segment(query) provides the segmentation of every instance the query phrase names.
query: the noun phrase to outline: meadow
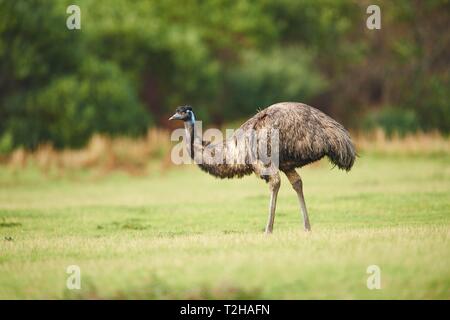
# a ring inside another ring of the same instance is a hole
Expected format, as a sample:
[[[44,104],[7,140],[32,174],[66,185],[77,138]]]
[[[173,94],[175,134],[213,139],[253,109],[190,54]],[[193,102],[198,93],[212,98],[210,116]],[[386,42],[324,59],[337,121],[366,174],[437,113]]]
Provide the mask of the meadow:
[[[0,299],[61,299],[135,298],[140,299],[239,299],[243,298],[292,299],[415,299],[450,299],[450,157],[447,153],[423,155],[386,155],[362,152],[352,172],[346,173],[335,169],[325,160],[301,170],[313,232],[304,233],[296,195],[285,177],[282,181],[273,235],[263,235],[267,215],[269,192],[264,182],[252,176],[239,180],[218,180],[201,172],[193,166],[176,167],[170,170],[150,170],[147,175],[131,175],[122,171],[98,176],[79,170],[68,175],[44,174],[31,165],[16,171],[6,166],[0,167]],[[78,265],[81,270],[81,290],[66,289],[68,265]],[[378,265],[381,271],[381,290],[369,290],[366,285],[369,265]]]

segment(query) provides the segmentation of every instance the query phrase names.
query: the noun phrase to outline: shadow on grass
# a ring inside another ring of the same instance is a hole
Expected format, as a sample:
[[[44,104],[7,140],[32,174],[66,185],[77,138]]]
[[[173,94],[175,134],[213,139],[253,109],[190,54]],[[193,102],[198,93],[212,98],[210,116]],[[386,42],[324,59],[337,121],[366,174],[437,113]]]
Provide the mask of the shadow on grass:
[[[113,293],[104,294],[99,291],[97,287],[91,280],[83,280],[83,288],[79,290],[71,290],[65,289],[63,295],[64,299],[86,300],[101,300],[105,299],[110,300],[159,300],[163,299],[188,300],[236,300],[263,299],[262,290],[256,288],[246,289],[231,285],[210,286],[204,285],[192,289],[186,290],[171,287],[157,278],[153,278],[148,285],[139,288],[120,290]]]
[[[0,228],[7,228],[14,227],[18,227],[22,225],[21,223],[11,222],[0,222]]]
[[[147,229],[151,227],[150,224],[146,224],[143,220],[139,219],[127,219],[127,220],[120,222],[116,221],[111,223],[99,225],[97,225],[97,229],[102,230],[102,229],[111,230],[123,229],[132,230],[143,230]]]

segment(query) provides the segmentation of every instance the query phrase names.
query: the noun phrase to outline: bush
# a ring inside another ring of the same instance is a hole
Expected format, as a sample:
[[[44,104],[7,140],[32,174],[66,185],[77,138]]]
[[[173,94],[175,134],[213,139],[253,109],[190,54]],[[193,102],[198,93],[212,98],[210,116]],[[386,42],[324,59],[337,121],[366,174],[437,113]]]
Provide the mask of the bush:
[[[418,105],[417,111],[421,126],[425,130],[439,129],[442,133],[450,133],[450,96],[448,74],[446,79],[435,76],[425,80],[421,91],[419,91],[422,96],[422,100]]]
[[[255,112],[257,107],[261,108],[268,106],[276,102],[287,101],[299,101],[306,102],[324,88],[326,84],[324,79],[320,76],[319,72],[312,67],[312,56],[300,48],[288,48],[281,50],[274,50],[267,54],[260,54],[251,52],[246,55],[242,66],[236,68],[230,72],[227,77],[227,92],[229,92],[227,99],[228,108],[226,108],[225,113],[230,119],[237,114],[240,116],[246,116]]]
[[[150,118],[140,103],[133,89],[119,69],[113,64],[89,60],[83,64],[79,74],[58,77],[46,86],[35,90],[26,95],[15,95],[6,100],[4,104],[7,111],[7,118],[5,130],[6,134],[13,137],[13,145],[34,148],[41,142],[52,142],[57,149],[65,146],[79,147],[85,144],[93,133],[105,133],[111,135],[123,134],[136,135],[145,132]]]
[[[89,41],[94,41],[85,33],[68,31],[65,25],[67,1],[55,2],[31,1],[0,1],[0,18],[3,23],[0,26],[0,85],[2,89],[0,93],[0,152],[6,152],[15,147],[35,148],[38,144],[50,142],[59,148],[66,147],[79,147],[86,143],[91,135],[96,132],[112,135],[144,133],[149,122],[149,117],[139,100],[137,90],[129,78],[115,62],[99,59],[91,49]]]
[[[396,133],[402,136],[410,132],[416,132],[419,128],[419,123],[416,115],[414,111],[412,110],[403,109],[391,107],[386,107],[377,112],[373,112],[368,114],[363,121],[363,125],[364,129],[368,130],[372,130],[376,128],[382,128],[387,135],[391,136]]]

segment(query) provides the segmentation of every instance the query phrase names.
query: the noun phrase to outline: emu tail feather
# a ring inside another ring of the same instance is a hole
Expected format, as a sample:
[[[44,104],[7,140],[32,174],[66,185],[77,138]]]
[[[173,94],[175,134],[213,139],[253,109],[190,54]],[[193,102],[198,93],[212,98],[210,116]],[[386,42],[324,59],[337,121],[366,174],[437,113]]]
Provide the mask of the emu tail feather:
[[[352,168],[357,154],[356,153],[355,148],[351,139],[347,131],[343,128],[339,128],[339,129],[330,134],[329,135],[329,150],[327,155],[331,162],[335,165],[340,169],[348,171]]]

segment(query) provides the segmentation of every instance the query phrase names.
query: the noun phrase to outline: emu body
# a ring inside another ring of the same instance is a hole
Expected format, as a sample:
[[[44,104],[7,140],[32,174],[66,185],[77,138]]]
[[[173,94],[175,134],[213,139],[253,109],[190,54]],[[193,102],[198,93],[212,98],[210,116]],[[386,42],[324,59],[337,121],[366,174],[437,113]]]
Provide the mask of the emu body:
[[[230,147],[237,145],[236,141],[241,138],[237,133],[222,142],[211,144],[201,141],[196,144],[195,117],[191,107],[185,106],[177,108],[176,113],[168,120],[183,120],[185,127],[188,144],[187,149],[193,159],[198,152],[203,154],[202,162],[197,165],[204,171],[219,178],[229,178],[240,177],[254,173],[268,183],[270,192],[269,215],[265,233],[271,233],[273,229],[278,191],[280,187],[280,171],[285,174],[298,196],[306,232],[311,229],[303,191],[303,182],[296,169],[327,156],[334,165],[341,169],[348,171],[353,167],[356,154],[354,146],[346,129],[340,124],[322,112],[305,104],[294,102],[284,102],[272,105],[261,111],[245,122],[240,128],[243,132],[250,130],[270,132],[275,129],[279,135],[279,144],[278,151],[279,163],[278,170],[269,175],[263,175],[264,163],[256,159],[244,163],[228,164],[229,162],[219,162],[210,154],[219,151],[222,156],[231,159],[239,157],[244,150]]]

